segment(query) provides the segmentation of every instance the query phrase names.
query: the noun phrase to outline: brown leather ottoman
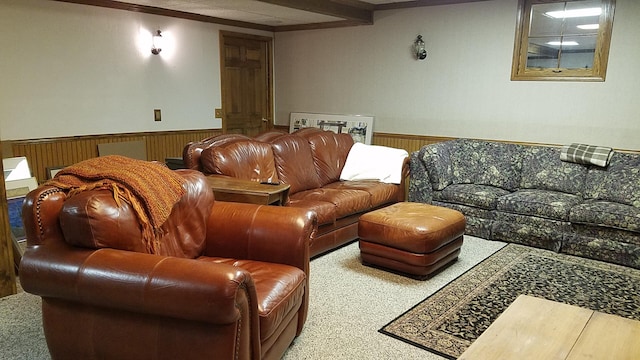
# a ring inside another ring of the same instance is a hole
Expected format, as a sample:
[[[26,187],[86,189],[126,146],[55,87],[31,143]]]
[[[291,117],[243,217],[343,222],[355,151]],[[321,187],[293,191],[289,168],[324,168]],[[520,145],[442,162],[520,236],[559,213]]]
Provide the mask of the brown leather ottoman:
[[[463,214],[455,210],[421,203],[402,202],[361,215],[358,226],[359,244],[362,263],[366,265],[380,267],[422,278],[429,278],[433,273],[457,259],[462,244],[466,221]]]

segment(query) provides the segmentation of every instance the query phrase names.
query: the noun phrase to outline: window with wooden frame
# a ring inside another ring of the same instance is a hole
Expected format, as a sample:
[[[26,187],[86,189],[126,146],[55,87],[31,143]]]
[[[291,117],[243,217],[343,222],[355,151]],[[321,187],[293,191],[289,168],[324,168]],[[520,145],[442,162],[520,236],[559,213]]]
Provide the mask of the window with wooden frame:
[[[615,0],[519,0],[511,80],[596,81],[605,81],[614,14]]]

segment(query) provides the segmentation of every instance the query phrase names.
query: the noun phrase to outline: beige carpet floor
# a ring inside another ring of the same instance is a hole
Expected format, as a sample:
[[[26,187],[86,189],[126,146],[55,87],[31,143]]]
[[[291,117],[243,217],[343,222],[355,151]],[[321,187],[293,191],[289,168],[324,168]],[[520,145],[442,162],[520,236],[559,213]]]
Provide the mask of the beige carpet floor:
[[[283,358],[287,360],[318,359],[346,360],[369,359],[404,359],[439,360],[444,358],[377,332],[380,328],[501,248],[504,243],[466,236],[458,261],[428,281],[421,281],[360,265],[358,244],[354,243],[313,260],[311,264],[309,317],[302,334],[290,348]],[[0,299],[0,359],[13,360],[46,360],[50,358],[47,351],[40,318],[40,298],[21,291],[17,294]]]

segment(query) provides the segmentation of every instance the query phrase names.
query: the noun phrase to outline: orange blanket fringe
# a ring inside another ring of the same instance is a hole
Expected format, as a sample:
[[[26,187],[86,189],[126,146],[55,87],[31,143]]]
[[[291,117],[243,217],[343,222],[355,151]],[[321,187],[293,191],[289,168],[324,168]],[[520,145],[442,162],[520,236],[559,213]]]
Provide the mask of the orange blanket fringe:
[[[185,179],[161,163],[138,160],[118,155],[111,155],[86,160],[65,168],[58,172],[54,178],[46,183],[67,191],[68,198],[80,192],[96,189],[107,189],[112,192],[117,205],[123,200],[131,205],[140,222],[143,240],[149,253],[155,253],[160,232],[160,228],[168,218],[173,207],[185,193],[183,186]]]

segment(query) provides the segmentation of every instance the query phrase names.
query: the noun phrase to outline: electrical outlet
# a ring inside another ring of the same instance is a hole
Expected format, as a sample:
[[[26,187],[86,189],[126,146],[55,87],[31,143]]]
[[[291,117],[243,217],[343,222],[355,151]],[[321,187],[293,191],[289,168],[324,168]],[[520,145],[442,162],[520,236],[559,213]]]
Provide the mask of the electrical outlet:
[[[215,111],[215,118],[221,118],[223,117],[223,113],[221,108],[216,108]]]
[[[154,120],[157,121],[161,121],[161,109],[154,109]]]

